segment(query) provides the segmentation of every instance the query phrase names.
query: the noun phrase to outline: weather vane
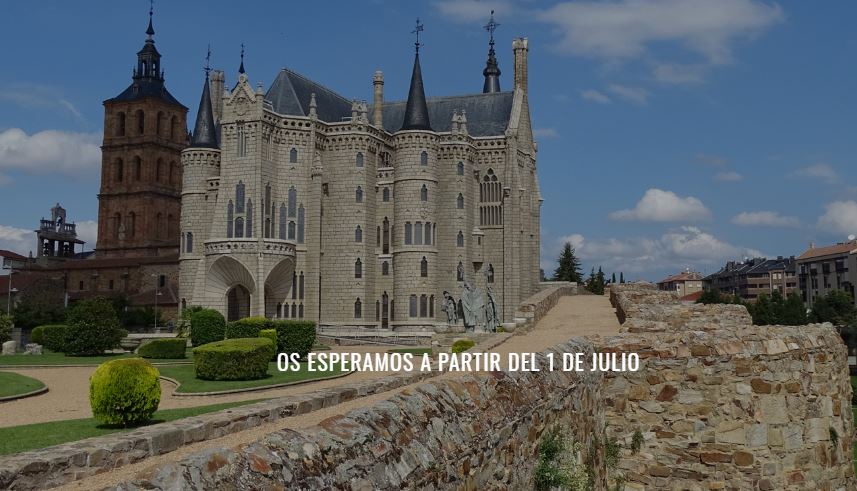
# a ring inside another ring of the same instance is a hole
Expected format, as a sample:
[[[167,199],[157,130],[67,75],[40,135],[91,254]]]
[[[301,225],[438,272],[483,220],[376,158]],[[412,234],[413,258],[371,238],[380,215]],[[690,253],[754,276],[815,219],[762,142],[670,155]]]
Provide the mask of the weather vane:
[[[419,41],[419,33],[423,31],[424,30],[423,23],[422,25],[417,17],[416,23],[416,28],[411,32],[416,35],[416,39],[415,46],[417,54],[419,51],[419,49],[422,45]]]
[[[204,70],[207,76],[208,76],[211,70],[210,63],[210,57],[211,53],[210,44],[209,42],[207,49],[206,64],[205,62]]]
[[[494,17],[494,10],[491,10],[489,22],[484,27],[485,30],[489,32],[490,38],[489,44],[492,46],[494,45],[494,40],[493,36],[495,29],[501,25],[499,23],[495,22]]]

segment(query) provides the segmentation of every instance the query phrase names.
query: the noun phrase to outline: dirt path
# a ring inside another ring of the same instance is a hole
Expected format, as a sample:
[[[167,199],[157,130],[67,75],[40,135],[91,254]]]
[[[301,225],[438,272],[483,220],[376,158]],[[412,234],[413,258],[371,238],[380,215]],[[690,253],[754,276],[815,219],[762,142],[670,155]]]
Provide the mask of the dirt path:
[[[171,453],[151,458],[113,471],[70,483],[57,489],[66,490],[101,489],[132,478],[141,471],[170,462],[176,462],[192,454],[209,448],[234,447],[261,439],[268,434],[284,428],[297,429],[315,426],[324,419],[385,400],[403,390],[415,387],[423,382],[357,399],[309,413],[285,419],[219,438],[182,447]],[[493,350],[504,356],[511,352],[538,352],[575,336],[611,335],[619,332],[619,322],[606,296],[571,296],[561,298],[559,302],[535,327],[532,331],[522,336],[514,336]],[[446,374],[432,380],[456,376],[456,374]],[[310,384],[311,389],[319,388],[317,384]]]

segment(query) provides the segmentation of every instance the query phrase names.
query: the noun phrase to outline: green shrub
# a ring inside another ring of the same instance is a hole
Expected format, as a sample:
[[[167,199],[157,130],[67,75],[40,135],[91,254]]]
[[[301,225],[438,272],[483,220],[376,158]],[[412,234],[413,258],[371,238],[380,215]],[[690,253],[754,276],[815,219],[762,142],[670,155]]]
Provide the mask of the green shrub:
[[[251,380],[263,378],[267,375],[269,363],[273,357],[275,349],[272,341],[268,338],[238,338],[220,341],[193,348],[196,378],[207,380]]]
[[[30,336],[31,342],[40,344],[47,349],[56,352],[62,352],[65,337],[66,325],[42,325],[33,329]]]
[[[120,329],[118,318],[110,300],[99,298],[89,300],[83,300],[73,306],[68,314],[67,321],[68,326],[65,332],[63,350],[66,354],[75,355],[98,355],[103,354],[105,350],[117,347],[122,339],[127,333]]]
[[[158,407],[161,394],[158,370],[145,360],[137,359],[116,359],[101,364],[90,377],[90,400],[93,416],[99,421],[105,424],[126,426],[143,423],[149,420]]]
[[[468,339],[461,339],[454,342],[451,348],[451,353],[461,353],[466,351],[472,348],[475,344],[474,340]]]
[[[165,338],[161,339],[155,339],[145,344],[141,345],[137,351],[138,355],[144,358],[161,359],[178,359],[185,358],[187,342],[187,338]]]
[[[277,349],[278,353],[298,353],[302,359],[311,351],[316,339],[316,323],[311,321],[287,320],[270,321],[272,326],[277,332]]]
[[[9,315],[5,314],[0,314],[0,343],[8,341],[12,339],[13,318]]]
[[[225,339],[225,333],[226,323],[222,314],[215,310],[211,309],[204,309],[193,313],[191,320],[191,340],[193,346],[198,346]]]
[[[271,360],[276,360],[277,354],[276,345],[277,347],[277,331],[274,329],[264,329],[259,332],[259,337],[266,338],[270,339],[275,347],[274,354]]]
[[[248,338],[259,337],[259,332],[263,329],[267,328],[271,321],[263,317],[247,317],[227,324],[225,337],[226,339],[239,338]]]

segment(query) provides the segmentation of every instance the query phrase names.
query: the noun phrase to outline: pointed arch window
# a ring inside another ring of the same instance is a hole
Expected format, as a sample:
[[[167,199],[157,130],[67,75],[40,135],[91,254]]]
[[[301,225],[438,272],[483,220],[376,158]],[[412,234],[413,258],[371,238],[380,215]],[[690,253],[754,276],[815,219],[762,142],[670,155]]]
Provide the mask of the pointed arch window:
[[[298,307],[298,318],[303,318],[304,316],[304,305],[302,302]]]
[[[356,243],[362,243],[363,239],[363,235],[361,226],[357,225],[355,229],[355,239],[354,239]]]
[[[233,238],[233,226],[234,206],[232,201],[230,200],[227,205],[227,238]]]
[[[289,154],[289,163],[293,163],[291,164],[297,163],[298,157],[298,152],[296,148],[291,148]]]
[[[420,297],[420,317],[426,317],[428,312],[427,313],[428,308],[427,295],[423,294]]]
[[[236,203],[235,212],[240,214],[245,212],[245,184],[240,179],[239,182],[236,186],[236,192],[235,190],[236,198]]]
[[[244,238],[244,227],[245,223],[243,217],[237,217],[234,222],[235,226],[234,234],[235,238]]]
[[[252,201],[248,199],[246,209],[247,207],[246,216],[246,237],[253,237],[253,210]]]
[[[380,247],[381,245],[381,227],[379,226],[377,226],[376,237],[376,247]]]
[[[242,157],[246,156],[246,144],[247,140],[245,128],[243,123],[237,123],[237,146],[236,148],[238,157]]]
[[[432,243],[432,225],[429,221],[425,225],[425,235],[424,244],[427,245],[431,245]]]
[[[404,244],[407,245],[411,245],[412,243],[412,226],[411,222],[406,222],[405,224],[404,231],[405,229]]]
[[[423,166],[427,166],[428,164],[428,155],[426,151],[422,151],[420,157],[420,165]]]
[[[303,271],[301,271],[299,278],[299,299],[303,300],[304,298],[304,280],[305,276]]]
[[[382,254],[389,254],[390,246],[390,237],[391,233],[389,221],[387,217],[385,217],[382,226]]]
[[[420,276],[423,277],[428,277],[428,262],[425,256],[423,256],[420,265]]]
[[[361,186],[358,186],[355,192],[355,200],[358,204],[363,202],[363,191]]]
[[[356,167],[363,167],[364,165],[364,156],[362,152],[358,152],[355,159],[355,163]]]
[[[461,261],[458,263],[457,270],[457,281],[462,282],[460,281],[464,281],[464,269],[463,264]]]
[[[297,196],[297,192],[294,186],[291,186],[288,191],[288,217],[296,217]]]
[[[193,233],[189,231],[186,235],[186,253],[193,253]],[[132,235],[133,237],[133,232]]]
[[[288,226],[288,240],[295,240],[296,238],[296,225],[295,221],[289,221]]]
[[[464,171],[465,167],[463,162],[459,161],[457,165],[457,175],[462,176],[464,175]]]
[[[297,276],[297,271],[293,272],[293,276],[291,290],[291,297],[293,300],[297,298],[298,289]],[[294,313],[291,315],[294,316]]]
[[[429,300],[429,317],[433,319],[435,315],[434,311],[435,303],[435,297],[434,295],[430,295]]]
[[[354,307],[354,318],[357,319],[361,319],[362,317],[362,303],[359,297],[355,300]]]
[[[362,278],[362,262],[359,258],[355,261],[354,272],[354,276],[357,280],[358,279]]]
[[[304,209],[303,205],[301,204],[298,209],[297,238],[297,243],[304,243],[305,218]]]
[[[390,200],[390,189],[386,187],[384,187],[382,193],[382,201],[385,202],[389,202]]]
[[[123,112],[119,112],[117,115],[117,125],[116,136],[125,136],[126,132],[126,114]]]
[[[428,200],[428,190],[426,186],[427,185],[423,185],[420,191],[420,200],[424,202]]]
[[[285,203],[281,203],[279,215],[279,239],[284,240],[287,238],[287,209]]]
[[[414,245],[422,245],[423,241],[423,226],[422,222],[416,222],[414,226]]]
[[[489,263],[486,273],[487,281],[489,283],[494,283],[494,270],[493,265]]]
[[[457,209],[464,209],[464,198],[462,193],[459,193],[459,194],[457,198]]]
[[[464,247],[464,236],[462,231],[459,231],[457,235],[457,247]]]

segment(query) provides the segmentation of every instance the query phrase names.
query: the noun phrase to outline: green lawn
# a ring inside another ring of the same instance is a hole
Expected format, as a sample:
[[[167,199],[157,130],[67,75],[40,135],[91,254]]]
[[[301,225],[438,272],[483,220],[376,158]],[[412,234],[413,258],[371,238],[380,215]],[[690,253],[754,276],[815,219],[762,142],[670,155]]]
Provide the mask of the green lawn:
[[[44,384],[39,380],[10,372],[0,372],[0,397],[6,397],[29,393],[44,387]]]
[[[193,365],[181,365],[163,366],[157,367],[161,375],[180,381],[179,393],[191,393],[220,391],[260,387],[322,378],[344,373],[338,370],[323,372],[309,372],[306,368],[306,363],[301,363],[301,370],[297,372],[282,372],[277,369],[277,364],[273,361],[269,366],[269,376],[260,380],[237,381],[211,381],[196,379],[195,374],[195,369]]]
[[[33,424],[4,428],[0,428],[0,455],[5,455],[43,448],[50,446],[132,429],[105,425],[100,425],[94,418],[86,418]],[[190,408],[172,409],[156,411],[149,425],[160,423],[217,411],[224,409],[257,402],[264,399],[259,399]]]
[[[432,356],[432,348],[397,348],[388,350],[389,353],[408,353],[416,355],[427,355]]]
[[[18,354],[14,355],[0,356],[0,367],[18,366],[25,365],[98,365],[106,361],[122,358],[137,357],[137,355],[133,353],[111,354],[99,356],[66,356],[65,354],[52,352],[46,352],[42,355],[28,355]],[[178,361],[192,361],[191,351],[189,350],[187,359],[170,360],[148,359],[151,363],[174,363]]]

